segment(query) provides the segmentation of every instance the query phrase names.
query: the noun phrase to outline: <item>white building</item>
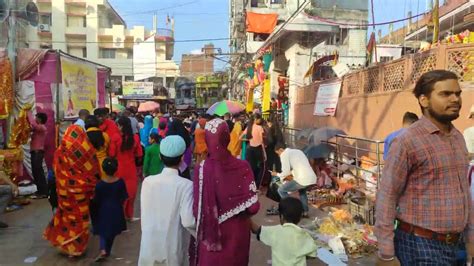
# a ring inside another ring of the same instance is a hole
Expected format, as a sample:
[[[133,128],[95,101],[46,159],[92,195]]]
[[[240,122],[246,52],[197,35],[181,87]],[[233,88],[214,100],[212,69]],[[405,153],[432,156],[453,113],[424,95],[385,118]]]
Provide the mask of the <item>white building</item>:
[[[27,26],[24,42],[28,48],[43,48],[61,50],[75,56],[87,59],[94,62],[108,66],[112,69],[111,80],[120,85],[122,81],[133,81],[137,71],[142,72],[144,67],[149,68],[155,75],[147,81],[154,81],[157,87],[173,88],[175,78],[179,76],[179,67],[172,59],[174,51],[174,29],[157,28],[148,31],[144,26],[135,26],[129,29],[123,19],[107,0],[35,0],[39,10],[39,23],[38,27]],[[133,62],[134,52],[134,45],[154,36],[155,53],[150,54],[151,60],[155,64],[138,64]]]

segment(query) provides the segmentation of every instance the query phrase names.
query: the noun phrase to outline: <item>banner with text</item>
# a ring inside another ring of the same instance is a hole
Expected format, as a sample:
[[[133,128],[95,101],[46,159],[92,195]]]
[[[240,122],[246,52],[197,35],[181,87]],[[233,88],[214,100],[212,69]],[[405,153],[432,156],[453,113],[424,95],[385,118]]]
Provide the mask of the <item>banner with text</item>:
[[[316,97],[314,111],[314,115],[319,116],[333,116],[335,115],[339,97],[341,86],[341,80],[336,82],[324,84],[320,84]]]
[[[154,83],[152,82],[123,82],[122,87],[123,96],[135,96],[148,97],[152,97],[153,95],[153,89]]]
[[[97,69],[95,65],[77,60],[69,59],[65,57],[61,57],[62,85],[63,85],[62,96],[64,114],[64,118],[74,118],[78,117],[78,114],[81,109],[85,109],[91,112],[96,108],[98,101],[97,78]]]

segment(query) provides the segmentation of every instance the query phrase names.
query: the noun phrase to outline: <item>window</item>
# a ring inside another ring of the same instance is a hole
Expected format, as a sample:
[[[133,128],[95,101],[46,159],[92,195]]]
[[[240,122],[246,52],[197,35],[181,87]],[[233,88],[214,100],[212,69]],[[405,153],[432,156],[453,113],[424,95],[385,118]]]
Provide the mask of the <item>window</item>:
[[[174,78],[168,78],[170,77],[166,78],[166,87],[169,88],[173,88],[174,86]]]
[[[133,50],[128,50],[127,53],[127,59],[133,59]]]
[[[262,34],[254,33],[254,41],[257,41],[262,42],[266,40],[267,40],[267,38],[271,35],[269,34]]]
[[[73,55],[73,56],[86,58],[87,56],[87,49],[84,47],[85,48],[68,47],[67,51],[68,51],[69,54]]]
[[[392,56],[380,56],[380,61],[381,63],[385,62],[392,61],[394,57]]]
[[[87,17],[72,16],[68,16],[67,19],[67,26],[70,27],[87,27],[86,18]]]
[[[125,76],[125,81],[134,81],[134,77],[132,76]]]
[[[39,24],[46,24],[51,26],[52,24],[51,14],[41,14],[39,20]]]
[[[116,57],[116,50],[114,49],[108,49],[100,48],[99,50],[99,54],[100,58],[109,59],[115,59]]]

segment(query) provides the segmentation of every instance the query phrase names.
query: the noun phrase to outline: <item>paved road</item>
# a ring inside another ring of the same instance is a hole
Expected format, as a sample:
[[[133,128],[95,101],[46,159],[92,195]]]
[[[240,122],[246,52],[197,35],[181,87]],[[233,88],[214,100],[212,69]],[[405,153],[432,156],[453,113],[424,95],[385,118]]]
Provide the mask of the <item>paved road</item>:
[[[42,231],[50,220],[52,213],[49,204],[47,200],[36,200],[22,210],[11,213],[5,214],[5,220],[11,227],[0,231],[0,265],[32,265],[24,262],[26,258],[36,257],[37,259],[34,265],[92,265],[97,264],[93,261],[98,252],[98,237],[95,236],[91,237],[87,253],[81,258],[75,259],[71,259],[61,255],[44,240],[42,238]],[[102,265],[137,265],[140,243],[140,222],[136,222],[129,224],[129,232],[126,232],[117,237],[112,251],[112,257]],[[250,260],[250,265],[254,266],[267,265],[271,258],[270,248],[257,241],[252,236]],[[262,208],[255,218],[258,223],[263,224],[278,224],[278,216],[265,216],[265,209],[273,204],[265,197],[261,197]],[[326,265],[316,260],[311,260],[307,265]],[[311,216],[322,215],[317,210],[313,209],[309,212]],[[136,204],[138,212],[139,203],[137,200]],[[355,264],[367,265],[368,264],[356,263]]]

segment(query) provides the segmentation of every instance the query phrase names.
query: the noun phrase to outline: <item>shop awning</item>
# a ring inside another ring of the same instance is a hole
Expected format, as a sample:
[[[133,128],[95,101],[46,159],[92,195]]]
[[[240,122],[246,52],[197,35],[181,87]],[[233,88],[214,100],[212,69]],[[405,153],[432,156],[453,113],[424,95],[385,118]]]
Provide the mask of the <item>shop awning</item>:
[[[247,18],[246,22],[247,32],[259,33],[266,34],[271,34],[276,26],[278,18],[278,14],[262,14],[250,12],[247,12]]]

